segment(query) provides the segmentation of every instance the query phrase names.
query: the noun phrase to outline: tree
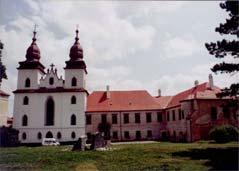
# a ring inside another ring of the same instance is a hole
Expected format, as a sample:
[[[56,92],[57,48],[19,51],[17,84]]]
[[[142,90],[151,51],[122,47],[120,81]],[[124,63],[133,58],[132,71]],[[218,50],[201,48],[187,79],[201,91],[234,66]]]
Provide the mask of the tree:
[[[3,43],[0,41],[0,84],[1,86],[2,79],[7,79],[6,70],[6,69],[5,65],[3,65],[1,60],[2,56]]]
[[[210,54],[215,56],[217,58],[227,58],[230,56],[234,58],[235,60],[239,58],[239,40],[238,42],[239,34],[239,2],[238,0],[236,1],[228,1],[221,3],[220,2],[220,7],[226,10],[229,14],[229,18],[228,20],[227,18],[225,23],[221,23],[219,24],[221,25],[214,30],[222,35],[227,35],[236,36],[236,40],[229,39],[229,40],[224,39],[220,41],[208,43],[205,43],[205,45]],[[212,67],[211,70],[216,73],[220,72],[221,73],[234,73],[238,74],[239,68],[239,63],[235,62],[227,62],[223,61],[223,62],[217,64]],[[230,96],[234,96],[238,97],[239,93],[239,82],[235,83],[234,83],[228,88],[224,88],[221,93],[218,94],[219,97]]]

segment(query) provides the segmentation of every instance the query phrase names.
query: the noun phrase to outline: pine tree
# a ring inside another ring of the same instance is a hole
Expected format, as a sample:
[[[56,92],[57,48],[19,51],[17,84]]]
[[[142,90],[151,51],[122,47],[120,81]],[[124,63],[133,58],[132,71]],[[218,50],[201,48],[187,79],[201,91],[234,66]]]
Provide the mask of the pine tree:
[[[5,65],[3,65],[1,60],[2,56],[3,43],[0,41],[0,84],[1,86],[2,79],[7,79],[6,70],[6,69]]]
[[[238,42],[239,34],[239,2],[238,0],[236,1],[228,1],[221,3],[220,2],[220,7],[225,10],[229,13],[229,18],[228,20],[227,18],[225,23],[220,23],[220,26],[215,29],[216,32],[220,33],[220,35],[229,35],[234,36],[237,38],[234,40],[230,38],[229,40],[224,39],[220,41],[215,42],[207,43],[205,45],[210,54],[216,56],[214,57],[223,59],[231,57],[236,60],[234,61],[236,62],[226,62],[224,61],[218,64],[214,65],[211,69],[213,72],[218,73],[218,72],[223,73],[239,74],[239,73],[237,73],[239,70],[239,63],[235,61],[239,58],[239,40]],[[238,80],[234,80],[238,82],[232,84],[229,88],[224,88],[221,93],[217,94],[221,97],[228,96],[234,96],[238,97],[239,93],[239,84]]]

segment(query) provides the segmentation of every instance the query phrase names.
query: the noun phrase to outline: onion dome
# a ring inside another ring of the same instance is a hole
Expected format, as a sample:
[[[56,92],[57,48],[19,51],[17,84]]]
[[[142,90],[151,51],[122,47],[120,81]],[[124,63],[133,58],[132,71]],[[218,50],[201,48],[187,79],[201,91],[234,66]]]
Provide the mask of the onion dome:
[[[81,46],[80,45],[78,35],[79,32],[77,28],[76,33],[75,42],[73,46],[72,46],[70,50],[70,53],[69,57],[70,55],[70,60],[72,61],[76,61],[84,59],[83,58],[83,50]]]
[[[27,61],[39,61],[40,57],[40,50],[36,43],[36,32],[34,29],[33,35],[32,42],[28,49],[27,48],[26,57]]]

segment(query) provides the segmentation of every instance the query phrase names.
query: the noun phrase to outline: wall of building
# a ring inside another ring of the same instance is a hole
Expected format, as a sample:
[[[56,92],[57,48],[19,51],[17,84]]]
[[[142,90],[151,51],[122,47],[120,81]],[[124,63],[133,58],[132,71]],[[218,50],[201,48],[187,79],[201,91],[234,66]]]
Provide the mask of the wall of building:
[[[111,135],[111,139],[117,141],[123,141],[136,140],[136,131],[140,131],[141,137],[141,139],[158,139],[160,136],[160,128],[162,123],[158,122],[157,116],[157,112],[162,112],[160,111],[127,111],[125,112],[102,112],[86,113],[86,115],[91,115],[91,121],[92,121],[90,125],[86,125],[86,133],[93,133],[98,132],[98,126],[101,122],[101,115],[106,114],[107,118],[107,122],[111,124]],[[135,113],[140,113],[140,123],[135,123]],[[117,124],[112,124],[112,116],[113,114],[117,114]],[[151,122],[147,123],[146,118],[146,113],[151,113]],[[129,114],[129,123],[124,123],[124,114]],[[118,139],[114,139],[112,136],[113,136],[113,132],[118,132]],[[148,131],[152,131],[152,137],[148,137],[147,135]],[[126,138],[124,134],[126,134],[123,132],[129,132],[129,138]]]
[[[19,138],[22,143],[37,142],[41,142],[42,140],[37,138],[37,133],[40,132],[42,133],[42,137],[45,137],[46,132],[51,131],[56,139],[56,132],[61,132],[62,136],[58,141],[72,141],[77,139],[71,139],[71,132],[75,131],[76,138],[82,135],[85,135],[85,115],[86,95],[84,91],[79,93],[50,93],[44,94],[46,93],[15,94],[14,105],[14,128],[19,129]],[[54,126],[45,126],[46,102],[50,96],[54,101],[55,107]],[[22,126],[22,119],[25,114],[28,118],[28,126]],[[72,113],[76,115],[76,125],[71,125],[71,117]],[[29,99],[29,105],[23,105],[23,99],[27,95]],[[71,104],[71,98],[74,94],[77,100],[77,104]],[[28,138],[27,137],[25,141],[21,136],[24,132],[26,133]]]
[[[0,96],[0,126],[7,125],[7,118],[9,113],[8,110],[8,97],[4,96]]]

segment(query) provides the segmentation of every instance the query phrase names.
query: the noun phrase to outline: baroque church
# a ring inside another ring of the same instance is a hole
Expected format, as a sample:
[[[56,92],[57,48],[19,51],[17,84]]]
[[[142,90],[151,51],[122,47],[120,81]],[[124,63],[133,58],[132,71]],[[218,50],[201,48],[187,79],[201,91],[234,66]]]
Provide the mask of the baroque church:
[[[64,70],[65,78],[59,77],[57,71],[53,64],[45,72],[45,66],[40,62],[41,56],[39,47],[37,46],[36,31],[33,32],[33,37],[32,42],[26,53],[26,60],[19,62],[18,72],[17,89],[13,92],[15,96],[14,101],[14,120],[13,127],[19,130],[19,140],[23,143],[40,143],[44,137],[51,138],[53,137],[58,139],[62,142],[74,141],[78,137],[85,135],[85,118],[86,102],[88,93],[85,87],[85,79],[87,72],[85,63],[83,59],[83,50],[79,43],[78,30],[76,30],[76,35],[74,43],[70,50],[69,59],[66,63]]]

